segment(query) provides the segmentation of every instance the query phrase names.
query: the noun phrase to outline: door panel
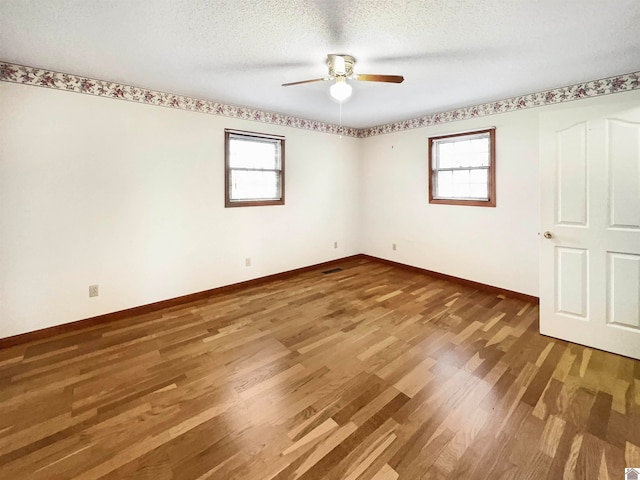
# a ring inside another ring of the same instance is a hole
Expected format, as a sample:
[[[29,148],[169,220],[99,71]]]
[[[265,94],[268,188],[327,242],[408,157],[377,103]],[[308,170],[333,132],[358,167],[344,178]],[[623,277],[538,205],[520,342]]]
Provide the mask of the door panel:
[[[557,223],[573,225],[585,225],[587,220],[587,174],[586,151],[586,123],[582,123],[557,133],[558,151],[558,164],[557,187],[558,196],[557,211]]]
[[[578,317],[587,318],[587,309],[588,285],[587,275],[588,257],[588,251],[583,249],[556,247],[556,260],[557,268],[556,291],[555,295],[557,300],[556,313],[567,314]]]
[[[612,103],[605,106],[569,109],[540,115],[541,232],[547,232],[546,238],[541,235],[540,254],[540,333],[547,335],[640,359],[640,95],[631,109],[628,102]]]
[[[608,151],[609,173],[610,210],[609,214],[611,227],[633,228],[640,229],[640,202],[636,201],[640,196],[640,124],[611,120],[607,122],[608,126],[609,152]]]
[[[608,314],[607,323],[623,325],[629,327],[640,328],[640,295],[637,294],[640,292],[640,255],[634,255],[608,252],[608,301],[607,310]]]

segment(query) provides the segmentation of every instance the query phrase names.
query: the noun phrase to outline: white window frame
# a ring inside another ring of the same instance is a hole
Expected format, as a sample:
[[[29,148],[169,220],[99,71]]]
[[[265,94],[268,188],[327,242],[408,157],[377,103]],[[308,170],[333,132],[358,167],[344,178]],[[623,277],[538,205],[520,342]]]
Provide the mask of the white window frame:
[[[285,199],[285,137],[267,134],[229,129],[225,129],[225,207],[263,206],[270,205],[284,205]],[[258,142],[268,142],[278,145],[279,158],[275,169],[264,169],[240,168],[231,166],[230,149],[230,143],[234,138],[238,138],[244,141],[249,141],[253,139]],[[276,177],[278,196],[270,198],[231,199],[232,190],[231,185],[233,172],[241,170],[272,171],[278,174]]]
[[[429,203],[436,204],[461,205],[473,206],[496,207],[496,178],[495,145],[495,128],[489,128],[487,129],[430,137],[428,141],[429,189]],[[439,194],[437,183],[437,174],[442,171],[457,170],[481,170],[479,169],[487,170],[487,190],[488,194],[487,198],[459,197],[446,197]],[[464,141],[479,137],[489,139],[488,160],[488,166],[476,167],[440,168],[439,146],[443,143],[451,143],[457,140]]]

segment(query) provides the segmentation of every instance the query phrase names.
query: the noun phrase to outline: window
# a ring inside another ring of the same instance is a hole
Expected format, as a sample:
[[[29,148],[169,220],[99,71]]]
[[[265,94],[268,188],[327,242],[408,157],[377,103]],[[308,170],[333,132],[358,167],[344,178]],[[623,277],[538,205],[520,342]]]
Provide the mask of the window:
[[[477,131],[429,138],[428,148],[429,152],[429,203],[496,207],[495,166],[495,129]]]
[[[271,205],[284,205],[284,151],[285,141],[284,137],[225,129],[225,207]]]

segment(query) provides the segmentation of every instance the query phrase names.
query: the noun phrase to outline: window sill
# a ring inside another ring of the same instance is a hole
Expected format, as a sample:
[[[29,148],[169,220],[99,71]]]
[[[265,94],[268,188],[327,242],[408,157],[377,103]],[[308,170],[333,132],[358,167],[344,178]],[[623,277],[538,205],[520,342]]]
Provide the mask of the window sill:
[[[279,205],[284,205],[284,199],[280,199],[276,200],[271,200],[249,201],[225,201],[225,208],[238,207],[264,206]]]
[[[496,207],[495,199],[491,199],[486,201],[476,200],[450,199],[436,199],[430,198],[429,201],[430,204],[458,205],[472,206],[489,207]]]

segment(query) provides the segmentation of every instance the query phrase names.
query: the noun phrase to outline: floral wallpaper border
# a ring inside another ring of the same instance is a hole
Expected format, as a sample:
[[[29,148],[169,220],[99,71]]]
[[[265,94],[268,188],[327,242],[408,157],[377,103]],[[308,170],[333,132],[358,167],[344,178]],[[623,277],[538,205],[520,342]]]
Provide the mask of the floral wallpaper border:
[[[10,82],[56,89],[159,106],[223,116],[309,130],[319,132],[355,137],[359,136],[359,129],[311,120],[239,106],[223,104],[218,102],[179,95],[74,75],[4,62],[0,62],[0,81]]]
[[[437,113],[407,120],[361,129],[358,133],[358,137],[363,138],[417,128],[421,128],[438,124],[509,112],[588,98],[640,89],[640,71],[558,88],[469,107]]]
[[[152,90],[32,67],[24,66],[0,61],[0,81],[10,82],[56,89],[141,103],[267,123],[319,132],[363,138],[484,116],[567,102],[592,97],[640,89],[640,72],[635,72],[492,102],[362,129],[347,127],[239,106],[229,105],[217,102]]]

